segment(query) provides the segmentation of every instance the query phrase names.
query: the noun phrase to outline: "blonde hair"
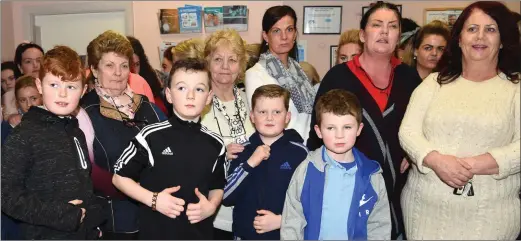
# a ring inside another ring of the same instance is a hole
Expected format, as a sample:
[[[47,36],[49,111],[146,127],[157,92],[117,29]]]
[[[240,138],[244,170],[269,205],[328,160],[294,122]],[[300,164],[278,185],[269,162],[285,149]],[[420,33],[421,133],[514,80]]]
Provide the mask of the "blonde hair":
[[[303,62],[305,61],[299,63],[301,67],[311,82],[312,86],[313,85],[320,83],[320,77],[314,66],[307,62]]]
[[[240,69],[237,79],[235,80],[236,84],[238,81],[243,79],[245,74],[248,56],[246,52],[245,43],[237,31],[233,29],[225,29],[213,33],[205,40],[204,56],[209,67],[212,54],[216,51],[218,47],[225,45],[231,48],[232,52],[236,54],[238,58]]]
[[[192,38],[192,39],[185,40],[179,43],[174,47],[171,50],[172,54],[172,58],[175,62],[176,61],[183,59],[187,59],[189,58],[201,60],[205,58],[203,57],[204,47],[204,41],[201,39],[196,38]]]

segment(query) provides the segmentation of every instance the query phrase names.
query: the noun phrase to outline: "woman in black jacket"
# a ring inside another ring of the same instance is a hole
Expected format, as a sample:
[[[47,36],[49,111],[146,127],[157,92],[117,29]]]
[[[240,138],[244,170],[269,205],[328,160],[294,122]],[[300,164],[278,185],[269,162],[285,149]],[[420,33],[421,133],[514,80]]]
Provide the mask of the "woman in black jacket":
[[[91,74],[90,78],[94,78],[95,88],[81,99],[81,104],[89,116],[94,130],[94,140],[93,145],[94,159],[92,177],[95,192],[106,199],[109,205],[108,220],[102,228],[104,239],[137,239],[139,229],[138,222],[138,208],[137,203],[120,192],[112,184],[112,178],[115,163],[130,141],[146,125],[158,122],[166,118],[159,108],[149,101],[147,97],[134,93],[128,84],[128,78],[132,64],[133,49],[128,39],[121,34],[111,31],[106,31],[90,42],[87,48],[88,58],[88,63],[91,69]]]
[[[322,81],[316,96],[316,100],[330,90],[335,89],[345,89],[357,95],[363,108],[363,123],[365,127],[355,144],[358,149],[371,159],[379,162],[382,168],[391,207],[391,217],[393,221],[392,239],[396,239],[404,233],[399,197],[405,178],[401,174],[406,168],[407,163],[404,152],[401,148],[398,139],[398,130],[406,109],[411,94],[421,80],[416,71],[399,61],[394,55],[395,50],[399,40],[401,16],[397,8],[394,4],[383,2],[377,2],[363,17],[360,24],[361,40],[364,44],[363,53],[345,64],[337,65],[328,71]],[[322,146],[322,141],[317,136],[313,128],[316,123],[316,115],[314,110],[312,114],[310,133],[307,145],[310,150],[314,150]],[[400,168],[403,161],[404,168]]]

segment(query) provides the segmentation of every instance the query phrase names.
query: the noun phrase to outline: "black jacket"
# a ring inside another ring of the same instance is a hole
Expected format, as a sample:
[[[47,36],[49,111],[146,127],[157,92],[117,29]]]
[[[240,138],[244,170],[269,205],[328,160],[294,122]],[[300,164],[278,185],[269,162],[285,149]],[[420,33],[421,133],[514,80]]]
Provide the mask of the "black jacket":
[[[78,126],[77,118],[62,118],[40,107],[33,107],[24,115],[21,122],[8,137],[2,151],[2,171],[1,175],[2,183],[2,211],[20,222],[20,227],[23,239],[95,239],[99,233],[97,228],[104,220],[101,215],[102,203],[93,193],[92,183],[90,179],[91,164],[88,160],[88,154],[84,134]],[[75,206],[67,202],[77,199],[84,201],[81,205]],[[80,224],[81,208],[86,208],[86,216]]]
[[[379,162],[382,169],[388,195],[391,207],[391,215],[393,222],[393,231],[391,235],[391,239],[396,239],[398,235],[404,232],[400,202],[400,194],[406,179],[406,175],[400,175],[400,164],[405,155],[399,143],[398,136],[398,131],[411,95],[415,88],[422,82],[416,70],[404,64],[397,65],[394,71],[394,80],[385,111],[381,112],[375,100],[352,71],[349,68],[347,64],[339,64],[330,69],[323,79],[316,95],[315,105],[319,97],[323,95],[328,91],[334,89],[342,89],[350,91],[357,96],[361,104],[363,111],[363,121],[364,127],[360,135],[356,141],[355,147],[365,154],[368,158]],[[314,150],[322,145],[322,140],[318,138],[313,127],[316,123],[316,117],[315,108],[313,108],[309,138],[306,144],[310,150]]]
[[[156,123],[166,118],[157,106],[149,102],[145,96],[141,96],[140,100],[134,104],[138,105],[134,120],[141,121],[134,126],[126,126],[122,121],[106,117],[101,114],[101,110],[106,108],[101,105],[100,98],[94,89],[81,99],[81,104],[89,116],[93,126],[95,137],[93,145],[94,159],[94,171],[92,177],[95,193],[106,198],[108,205],[107,213],[108,219],[104,226],[101,227],[102,231],[107,231],[119,233],[129,233],[139,231],[138,208],[137,203],[120,192],[113,186],[112,181],[113,166],[132,138],[145,126],[145,122],[149,124]]]
[[[216,134],[210,131],[199,123],[183,121],[174,114],[169,120],[147,126],[132,140],[119,159],[115,167],[115,173],[121,176],[131,178],[136,181],[143,187],[153,192],[161,192],[166,188],[180,186],[180,190],[173,195],[185,201],[184,211],[174,219],[168,217],[156,211],[145,205],[140,204],[140,227],[139,238],[151,240],[158,239],[213,239],[213,216],[206,219],[196,224],[191,224],[186,216],[187,204],[192,203],[198,203],[199,199],[194,192],[196,187],[207,199],[210,190],[224,189],[225,181],[225,147],[221,138]]]

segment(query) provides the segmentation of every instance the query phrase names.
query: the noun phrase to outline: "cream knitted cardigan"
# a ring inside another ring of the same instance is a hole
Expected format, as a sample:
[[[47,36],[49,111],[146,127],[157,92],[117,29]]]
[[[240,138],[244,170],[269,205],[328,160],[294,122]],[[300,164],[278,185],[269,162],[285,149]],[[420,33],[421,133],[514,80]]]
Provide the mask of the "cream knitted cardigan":
[[[427,77],[424,81],[413,93],[399,132],[400,143],[415,164],[412,168],[402,194],[402,205],[407,238],[415,240],[428,239],[466,239],[511,240],[516,238],[520,230],[520,202],[519,198],[520,180],[520,85],[511,83],[503,74],[482,82],[474,82],[460,77],[451,83],[441,86],[436,81],[438,74],[434,73]],[[453,189],[441,181],[432,170],[422,165],[424,157],[430,152],[435,150],[441,153],[461,157],[474,156],[489,152],[497,162],[499,167],[499,175],[474,175],[473,182],[475,196],[470,197],[453,195]]]

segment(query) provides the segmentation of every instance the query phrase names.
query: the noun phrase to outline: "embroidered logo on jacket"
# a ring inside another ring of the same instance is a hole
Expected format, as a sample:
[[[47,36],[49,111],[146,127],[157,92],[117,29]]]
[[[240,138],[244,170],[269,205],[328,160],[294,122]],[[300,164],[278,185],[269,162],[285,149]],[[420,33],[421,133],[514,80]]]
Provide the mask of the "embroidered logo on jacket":
[[[371,197],[367,199],[364,197],[367,195],[363,194],[362,198],[359,202],[359,206],[360,208],[364,205],[368,203],[371,199],[373,199],[374,196]],[[366,213],[365,214],[367,217],[370,213],[369,209],[366,208],[366,207],[362,208],[366,210],[360,210],[359,213],[359,217],[362,217],[362,213]],[[363,212],[360,212],[361,211]]]
[[[281,171],[282,170],[290,170],[292,169],[289,163],[288,162],[286,162],[284,163],[280,166]]]
[[[173,153],[170,148],[171,147],[168,147],[162,151],[162,155],[173,155]]]

